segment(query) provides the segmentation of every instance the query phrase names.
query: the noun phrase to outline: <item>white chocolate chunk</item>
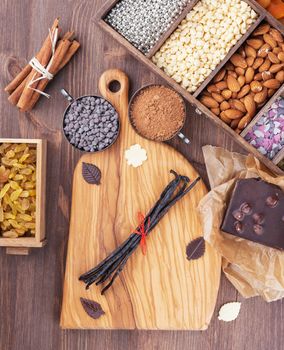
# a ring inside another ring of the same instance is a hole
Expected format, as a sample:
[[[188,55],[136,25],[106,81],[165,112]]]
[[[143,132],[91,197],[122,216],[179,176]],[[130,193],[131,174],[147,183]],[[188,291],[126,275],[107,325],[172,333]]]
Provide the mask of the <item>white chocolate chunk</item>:
[[[230,322],[234,320],[238,317],[240,311],[241,305],[241,303],[239,302],[231,302],[226,304],[225,304],[220,308],[219,313],[218,319],[226,322]]]
[[[136,168],[137,167],[141,166],[143,163],[143,162],[147,160],[147,153],[145,149],[141,148],[142,147],[138,144],[135,144],[125,151],[125,159],[127,160],[127,164]]]

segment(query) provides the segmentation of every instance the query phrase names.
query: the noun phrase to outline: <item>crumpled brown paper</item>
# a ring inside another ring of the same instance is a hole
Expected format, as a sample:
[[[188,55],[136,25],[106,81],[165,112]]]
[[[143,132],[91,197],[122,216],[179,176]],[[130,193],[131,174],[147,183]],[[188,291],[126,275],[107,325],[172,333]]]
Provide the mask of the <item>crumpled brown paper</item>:
[[[275,176],[252,155],[246,156],[237,153],[233,153],[221,148],[210,146],[204,146],[203,151],[210,184],[212,190],[202,199],[199,205],[199,211],[203,227],[204,237],[222,256],[222,269],[226,276],[240,293],[243,297],[247,298],[255,296],[261,296],[268,302],[277,300],[284,297],[284,252],[255,243],[224,233],[219,229],[236,180],[240,178],[244,178],[259,177],[266,181],[277,185],[284,190],[284,176]]]

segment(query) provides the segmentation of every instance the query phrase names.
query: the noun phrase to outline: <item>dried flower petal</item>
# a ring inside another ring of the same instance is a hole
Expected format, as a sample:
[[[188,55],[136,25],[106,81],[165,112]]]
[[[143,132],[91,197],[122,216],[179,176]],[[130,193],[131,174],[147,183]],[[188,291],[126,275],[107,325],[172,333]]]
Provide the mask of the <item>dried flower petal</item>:
[[[239,302],[231,302],[224,305],[220,308],[219,313],[218,319],[226,322],[230,322],[234,320],[238,317],[240,311],[241,305],[241,303]]]

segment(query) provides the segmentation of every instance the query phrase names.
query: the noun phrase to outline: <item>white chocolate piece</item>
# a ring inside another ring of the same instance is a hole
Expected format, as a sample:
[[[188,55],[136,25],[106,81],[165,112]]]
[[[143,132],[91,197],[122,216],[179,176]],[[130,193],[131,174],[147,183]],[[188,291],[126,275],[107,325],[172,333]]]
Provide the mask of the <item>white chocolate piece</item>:
[[[143,163],[143,162],[147,160],[147,153],[145,149],[141,148],[142,147],[138,144],[134,144],[136,145],[132,145],[129,149],[125,151],[125,159],[127,160],[127,164],[136,168],[137,167],[141,166]]]

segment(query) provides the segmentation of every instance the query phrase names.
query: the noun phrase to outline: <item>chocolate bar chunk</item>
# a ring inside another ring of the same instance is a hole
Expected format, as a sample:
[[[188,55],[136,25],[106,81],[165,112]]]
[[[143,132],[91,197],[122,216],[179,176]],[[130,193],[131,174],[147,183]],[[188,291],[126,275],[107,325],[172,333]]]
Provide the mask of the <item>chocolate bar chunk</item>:
[[[253,179],[244,179],[238,180],[233,191],[231,199],[222,224],[221,230],[227,233],[274,248],[284,249],[284,192],[278,186],[270,184],[260,179],[251,178]]]

